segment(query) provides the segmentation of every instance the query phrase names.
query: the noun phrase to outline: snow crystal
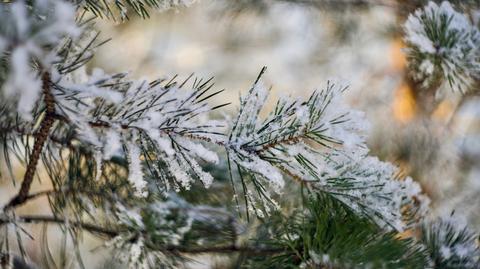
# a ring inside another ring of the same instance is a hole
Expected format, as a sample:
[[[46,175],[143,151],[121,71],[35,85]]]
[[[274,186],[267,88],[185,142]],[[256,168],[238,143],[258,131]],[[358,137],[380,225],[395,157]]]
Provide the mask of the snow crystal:
[[[213,164],[218,164],[219,160],[218,155],[214,152],[205,148],[202,144],[198,143],[195,143],[189,140],[181,138],[177,140],[180,144],[188,150],[190,155],[196,156],[208,162],[215,163]]]
[[[104,140],[103,153],[103,159],[106,160],[110,160],[114,155],[118,155],[119,152],[121,152],[122,148],[121,138],[119,133],[116,130],[112,129],[108,129],[105,136]]]
[[[90,76],[85,76],[88,78],[87,81],[69,81],[70,78],[67,76],[60,76],[58,79],[52,78],[55,82],[66,90],[70,91],[75,94],[76,94],[77,98],[85,99],[92,98],[100,98],[110,102],[118,104],[123,100],[123,95],[119,92],[107,89],[98,87],[98,85],[107,81],[111,80],[112,75],[108,75],[104,73],[100,68],[95,68]]]
[[[158,3],[158,5],[160,10],[167,10],[172,8],[181,7],[187,7],[191,5],[197,1],[198,0],[163,0]]]
[[[443,258],[448,259],[452,256],[452,252],[450,248],[447,246],[441,246],[440,251],[441,254]]]
[[[34,108],[41,91],[41,81],[33,72],[30,66],[28,51],[25,47],[20,46],[13,51],[11,57],[11,68],[12,70],[3,88],[5,96],[10,98],[16,96],[18,96],[19,101],[17,107],[19,113],[25,120],[31,120],[32,118],[31,112]]]
[[[96,151],[94,154],[96,168],[96,172],[95,181],[99,181],[102,175],[102,167],[103,163],[102,154],[100,151]]]
[[[157,143],[158,147],[162,150],[169,156],[171,156],[175,154],[175,150],[172,148],[172,144],[171,140],[160,136],[160,132],[157,130],[151,130],[148,132],[150,137]]]
[[[114,103],[118,103],[122,101],[122,94],[111,90],[102,89],[93,84],[83,84],[85,85],[62,82],[58,84],[73,92],[76,92],[80,95],[76,95],[80,98],[83,97],[99,97],[107,101]]]
[[[79,115],[75,113],[68,110],[63,110],[65,111],[72,124],[76,126],[77,138],[90,144],[96,148],[100,148],[104,145],[100,140],[99,135],[95,131],[88,123],[88,118],[84,117],[83,115]],[[63,106],[68,106],[66,102],[62,102],[60,98],[60,101]]]
[[[405,188],[405,192],[407,196],[411,197],[419,195],[421,193],[421,189],[420,185],[416,182],[415,183],[411,177],[407,177],[404,181]]]
[[[27,19],[28,17],[25,2],[21,1],[18,1],[12,4],[11,5],[11,12],[13,17],[16,18],[15,22],[15,26],[19,36],[24,37],[29,29],[29,23]]]
[[[129,268],[138,268],[138,263],[140,260],[142,253],[143,247],[144,249],[144,244],[143,237],[139,237],[137,241],[130,246],[130,263]]]
[[[303,105],[296,109],[296,118],[301,122],[299,123],[304,124],[308,122],[310,118],[310,114],[307,106]]]
[[[278,169],[273,166],[268,162],[261,159],[257,157],[251,156],[248,161],[239,161],[238,163],[243,167],[253,172],[261,175],[269,181],[278,193],[284,187],[285,183],[282,175]]]
[[[406,40],[411,43],[418,47],[421,52],[431,53],[435,53],[436,51],[431,40],[424,34],[423,26],[421,22],[417,17],[410,15],[405,25],[406,31],[407,33]],[[417,16],[421,14],[416,13]]]
[[[434,71],[434,67],[435,68],[432,62],[428,59],[422,61],[419,67],[420,71],[427,75],[432,75]]]
[[[169,169],[169,170],[175,179],[176,181],[180,183],[182,187],[188,190],[191,186],[192,178],[187,174],[189,173],[185,172],[189,170],[188,164],[185,164],[184,162],[173,157],[171,157],[167,159],[167,165]],[[179,191],[178,187],[176,190]]]
[[[212,183],[214,179],[212,175],[207,172],[203,171],[198,165],[195,161],[194,165],[194,169],[195,171],[198,175],[201,181],[207,189],[208,188],[209,188]]]
[[[135,194],[141,197],[146,197],[149,193],[145,190],[147,183],[143,177],[143,172],[141,162],[141,155],[140,150],[138,146],[132,142],[127,143],[128,157],[129,164],[128,168],[129,172],[128,177],[128,181],[132,184],[136,191]]]
[[[31,112],[39,98],[41,89],[40,75],[34,72],[30,59],[34,58],[41,64],[43,68],[48,69],[56,58],[56,51],[55,47],[60,44],[61,39],[67,36],[72,37],[76,36],[81,32],[75,23],[75,8],[71,4],[61,1],[49,0],[47,6],[54,10],[54,15],[50,14],[48,9],[43,10],[36,3],[32,6],[32,10],[27,10],[27,4],[23,1],[17,1],[13,3],[0,6],[0,11],[5,17],[5,23],[13,26],[6,31],[0,32],[0,53],[7,47],[11,47],[11,53],[10,62],[11,68],[5,83],[2,88],[5,97],[18,101],[17,107],[18,112],[25,120],[32,120]],[[34,12],[39,16],[32,16],[29,12]]]
[[[207,172],[203,171],[199,164],[198,164],[196,160],[191,157],[187,155],[188,156],[184,156],[185,159],[189,164],[194,173],[198,176],[200,180],[204,185],[207,188],[211,185],[213,181],[213,177]]]
[[[340,88],[334,89],[327,86],[328,90],[321,93],[322,98],[329,98],[329,103],[321,105],[326,106],[322,112],[322,116],[314,126],[314,128],[324,128],[323,134],[332,138],[335,140],[340,141],[345,149],[350,151],[358,148],[365,147],[365,138],[364,134],[369,127],[368,123],[366,120],[363,112],[352,109],[346,105],[339,91]]]
[[[250,130],[255,128],[257,123],[258,116],[268,96],[268,91],[262,83],[263,82],[259,81],[251,88],[247,96],[241,102],[242,106],[239,114],[236,121],[237,126],[232,132],[232,137],[234,137],[238,146],[249,139],[251,134]]]

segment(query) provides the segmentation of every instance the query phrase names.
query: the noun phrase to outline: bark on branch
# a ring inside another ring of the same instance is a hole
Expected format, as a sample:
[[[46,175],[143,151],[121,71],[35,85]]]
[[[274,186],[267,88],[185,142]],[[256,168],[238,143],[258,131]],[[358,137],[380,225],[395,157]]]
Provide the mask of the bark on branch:
[[[16,196],[12,198],[8,204],[4,207],[4,211],[8,210],[25,202],[28,196],[34,177],[39,159],[44,146],[49,136],[50,130],[54,122],[55,107],[54,98],[50,89],[50,76],[48,72],[45,72],[42,76],[42,89],[44,97],[44,102],[46,106],[46,112],[44,118],[40,124],[40,128],[35,135],[35,142],[31,153],[29,159],[23,179],[20,189]]]
[[[274,248],[247,246],[238,246],[233,243],[229,245],[197,247],[189,247],[177,245],[173,245],[157,246],[159,245],[152,246],[152,250],[157,251],[182,253],[196,255],[194,254],[211,253],[222,253],[226,254],[233,253],[242,253],[251,256],[257,256],[272,255],[285,252],[287,250],[283,248]],[[71,221],[53,216],[37,215],[22,215],[14,219],[16,220],[4,219],[0,219],[0,226],[14,221],[24,223],[43,223],[64,224],[68,223],[68,225],[82,229],[91,233],[105,236],[111,238],[115,237],[121,234],[122,231],[107,228],[88,223],[75,221]]]

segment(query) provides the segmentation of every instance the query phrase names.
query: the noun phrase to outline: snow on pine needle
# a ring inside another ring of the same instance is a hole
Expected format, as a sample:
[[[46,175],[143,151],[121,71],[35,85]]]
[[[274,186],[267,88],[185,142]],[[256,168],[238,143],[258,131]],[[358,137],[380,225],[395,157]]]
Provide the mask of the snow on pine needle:
[[[438,81],[447,81],[449,85],[452,89],[464,92],[472,87],[475,79],[480,77],[480,32],[477,26],[472,23],[466,15],[459,12],[454,9],[449,2],[445,1],[438,5],[434,2],[430,2],[423,8],[418,10],[409,16],[404,26],[406,34],[405,39],[407,46],[407,53],[413,76],[416,80],[420,81],[424,87],[428,87]]]
[[[115,3],[106,1],[88,1],[84,0],[82,1],[78,1],[78,5],[87,11],[89,11],[95,15],[101,17],[105,17],[109,19],[125,21],[131,18],[135,14],[143,18],[147,18],[150,17],[150,10],[155,11],[162,12],[167,10],[184,8],[188,7],[198,0],[156,0],[142,1],[120,0],[116,0]]]
[[[127,150],[129,166],[128,167],[128,181],[131,183],[135,190],[135,193],[137,196],[144,197],[148,196],[148,192],[145,190],[147,183],[144,179],[143,170],[141,162],[141,153],[139,147],[135,143],[136,139],[132,139],[135,141],[127,143]],[[99,164],[96,165],[99,166]]]
[[[334,153],[327,156],[328,161],[326,165],[331,167],[330,170],[336,169],[334,174],[325,173],[319,180],[313,180],[310,184],[311,188],[331,195],[348,206],[353,211],[370,218],[378,224],[387,228],[402,231],[409,223],[412,217],[425,214],[429,204],[428,198],[421,194],[421,189],[418,183],[414,182],[410,177],[404,178],[399,177],[399,172],[396,166],[389,163],[380,161],[377,157],[367,156],[363,156],[357,159],[345,158],[342,154]]]
[[[17,1],[13,3],[0,5],[0,14],[3,19],[0,29],[0,59],[3,58],[10,67],[7,72],[5,81],[0,80],[1,91],[4,98],[14,101],[17,105],[17,111],[24,120],[32,120],[32,111],[42,91],[41,72],[34,70],[33,65],[41,65],[40,71],[47,70],[58,58],[57,52],[54,48],[66,37],[77,37],[81,31],[75,22],[75,7],[69,3],[57,0],[34,1],[28,5],[23,1]]]
[[[214,163],[219,163],[218,155],[201,144],[208,142],[221,143],[225,136],[220,132],[224,125],[223,121],[209,120],[202,116],[223,105],[212,107],[207,104],[206,100],[222,91],[211,92],[211,81],[194,80],[192,89],[185,88],[189,78],[180,85],[172,81],[159,80],[149,83],[145,80],[129,80],[126,74],[107,75],[97,70],[87,82],[75,84],[71,81],[58,81],[54,86],[59,112],[69,123],[74,125],[77,136],[80,140],[89,144],[104,156],[99,160],[108,160],[114,156],[127,155],[129,166],[129,180],[139,196],[144,196],[147,192],[147,181],[154,181],[156,185],[167,191],[173,188],[178,191],[182,188],[189,189],[194,180],[198,179],[207,187],[212,183],[213,177],[202,169],[197,160]]]
[[[480,260],[480,249],[478,243],[478,235],[472,230],[467,227],[466,223],[457,216],[451,215],[451,216],[434,219],[425,220],[422,225],[421,230],[421,240],[430,256],[431,266],[437,268],[478,268]]]
[[[329,82],[323,90],[314,91],[307,100],[296,100],[292,98],[281,98],[265,119],[260,119],[258,115],[264,106],[268,92],[262,85],[259,77],[246,96],[241,99],[240,111],[229,136],[227,147],[231,170],[236,165],[248,206],[255,213],[262,211],[262,215],[277,207],[271,195],[281,193],[285,183],[282,175],[285,174],[312,189],[332,195],[360,214],[368,216],[380,225],[400,230],[405,226],[402,211],[407,204],[413,209],[418,206],[412,198],[418,196],[420,201],[427,200],[420,195],[421,187],[410,179],[399,181],[396,166],[379,161],[376,157],[369,157],[364,134],[368,126],[363,114],[348,107],[342,100],[342,94],[346,89]]]
[[[234,219],[232,215],[226,210],[205,205],[197,205],[191,204],[175,193],[168,193],[167,198],[161,201],[156,201],[141,208],[127,208],[120,204],[116,205],[116,212],[123,226],[130,227],[105,244],[107,247],[114,246],[116,250],[131,268],[156,268],[162,265],[171,268],[177,268],[184,257],[176,257],[169,248],[188,245],[199,246],[205,246],[203,241],[195,238],[195,233],[201,232],[203,236],[210,236],[216,239],[219,234],[236,234],[244,227]],[[199,229],[199,224],[208,226],[211,230]],[[146,260],[151,262],[146,265]]]

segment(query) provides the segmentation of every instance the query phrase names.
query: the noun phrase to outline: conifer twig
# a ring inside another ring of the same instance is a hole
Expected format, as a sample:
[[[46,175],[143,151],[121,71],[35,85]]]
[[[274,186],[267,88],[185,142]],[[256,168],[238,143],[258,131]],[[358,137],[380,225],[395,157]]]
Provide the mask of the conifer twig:
[[[266,255],[285,252],[287,250],[283,248],[275,248],[244,246],[237,246],[235,243],[228,245],[197,247],[188,247],[176,245],[154,246],[155,249],[159,251],[163,251],[194,254],[209,253],[231,253],[240,252],[251,256],[258,255]],[[101,234],[111,238],[120,235],[121,231],[103,227],[90,223],[75,221],[71,221],[54,216],[42,215],[23,215],[15,218],[15,222],[30,223],[46,223],[63,224],[67,223],[71,226],[80,228],[91,233]],[[0,219],[0,225],[12,222],[12,220],[6,219]]]
[[[119,234],[119,232],[114,230],[108,229],[103,227],[88,223],[75,221],[71,221],[54,216],[38,215],[22,215],[24,216],[19,216],[15,218],[15,220],[4,219],[0,219],[0,225],[8,223],[15,221],[15,222],[30,223],[54,223],[58,224],[67,223],[74,227],[78,227],[84,230],[95,233],[102,234],[113,237]]]
[[[45,116],[40,124],[40,128],[38,132],[35,136],[35,142],[31,153],[29,159],[20,190],[15,197],[11,199],[9,203],[4,208],[5,211],[25,202],[30,190],[31,185],[33,181],[38,161],[40,157],[43,147],[49,136],[50,130],[54,123],[55,105],[53,96],[50,89],[50,74],[46,71],[42,76],[42,87],[46,109]]]

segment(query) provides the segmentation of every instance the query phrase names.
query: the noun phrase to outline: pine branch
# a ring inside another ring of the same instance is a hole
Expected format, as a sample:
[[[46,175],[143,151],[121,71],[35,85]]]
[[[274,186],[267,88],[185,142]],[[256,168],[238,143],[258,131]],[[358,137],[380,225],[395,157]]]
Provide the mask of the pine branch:
[[[225,254],[238,252],[250,256],[262,256],[282,253],[287,250],[283,248],[265,248],[246,246],[227,245],[225,246],[200,247],[194,248],[188,248],[180,246],[169,246],[159,250],[192,254],[211,253],[225,253]]]
[[[448,1],[444,1],[440,5],[430,2],[423,8],[410,15],[404,25],[407,57],[411,76],[421,87],[432,92],[428,96],[435,96],[436,89],[443,84],[447,84],[451,89],[464,93],[475,88],[475,82],[480,76],[479,50],[480,32],[477,27],[466,14],[457,11]]]
[[[30,190],[31,185],[33,181],[37,166],[38,161],[44,145],[48,139],[50,130],[54,122],[53,114],[55,113],[55,101],[50,89],[50,76],[48,72],[45,72],[42,77],[42,88],[44,96],[44,100],[46,108],[46,112],[44,118],[40,124],[40,128],[36,136],[35,141],[24,176],[20,189],[17,195],[4,207],[4,211],[16,206],[25,202]]]
[[[421,234],[420,239],[426,248],[434,268],[478,268],[480,260],[480,249],[478,243],[478,235],[463,223],[454,218],[453,213],[452,216],[431,220],[424,221],[420,228]]]
[[[12,205],[10,205],[8,209],[9,209],[23,205],[28,202],[35,199],[39,198],[43,196],[47,196],[48,197],[58,195],[63,195],[84,193],[86,193],[81,190],[75,189],[65,189],[57,190],[52,189],[48,190],[44,190],[29,194],[24,198],[23,202],[18,204]],[[106,193],[101,193],[92,191],[88,191],[88,195],[93,196],[104,197]]]
[[[59,191],[51,190],[43,190],[45,191],[41,191],[30,194],[25,198],[25,202],[36,199],[43,196],[49,196],[58,192]]]
[[[364,120],[362,113],[348,108],[343,104],[340,96],[347,88],[328,83],[324,90],[314,92],[307,100],[280,98],[274,108],[264,120],[260,119],[259,115],[267,99],[268,90],[257,80],[247,95],[241,99],[240,111],[234,124],[225,148],[229,152],[230,160],[237,165],[239,177],[245,194],[246,207],[258,214],[260,210],[267,214],[271,210],[264,205],[272,203],[272,208],[278,208],[271,195],[285,185],[282,175],[288,175],[303,186],[320,193],[328,194],[356,210],[359,214],[367,216],[380,225],[399,230],[406,224],[403,220],[411,219],[416,213],[417,205],[412,197],[417,196],[424,200],[420,193],[418,185],[408,178],[402,181],[397,181],[397,168],[367,155],[363,132],[368,124]],[[412,212],[402,212],[401,208],[407,206],[413,208]],[[256,190],[258,194],[249,190]]]
[[[412,239],[401,238],[394,232],[386,232],[375,225],[367,218],[359,216],[341,202],[327,195],[310,193],[302,193],[303,203],[296,211],[285,216],[281,215],[270,219],[270,223],[258,230],[256,238],[260,243],[278,247],[284,247],[288,250],[281,255],[268,257],[260,259],[250,258],[249,268],[296,268],[301,264],[307,264],[306,268],[424,268],[427,263],[427,254],[422,246]]]
[[[238,246],[233,243],[229,245],[198,247],[187,247],[179,245],[155,246],[150,246],[154,251],[170,252],[194,254],[209,253],[225,253],[225,254],[238,252],[250,256],[272,255],[281,253],[287,250],[284,248],[259,247],[247,246]],[[56,217],[57,216],[37,215],[23,215],[15,218],[15,220],[4,219],[0,219],[0,225],[1,225],[13,222],[30,223],[44,223],[63,224],[67,224],[74,227],[79,228],[94,234],[98,234],[112,238],[118,236],[124,231],[106,228],[93,224],[84,222],[74,221]]]
[[[170,135],[178,135],[190,139],[202,141],[214,143],[220,146],[227,146],[226,142],[220,141],[214,141],[208,137],[205,137],[200,135],[196,135],[191,133],[179,132],[174,131],[174,127],[173,129],[168,129],[158,130],[162,133],[167,137]],[[112,128],[112,124],[106,121],[100,120],[90,121],[88,123],[89,127],[98,128]],[[131,130],[139,129],[138,127],[126,124],[119,124],[118,127],[124,130],[133,129]],[[66,123],[70,123],[70,121],[67,117],[58,114],[54,114],[53,117]],[[271,145],[267,145],[266,148],[267,149],[276,145],[275,144]],[[288,140],[283,142],[289,142]]]
[[[80,6],[86,10],[91,12],[96,16],[116,20],[117,17],[124,21],[130,19],[129,13],[133,13],[145,19],[150,17],[149,13],[153,10],[162,11],[170,9],[177,9],[183,7],[187,7],[197,0],[179,0],[175,1],[169,0],[117,0],[110,2],[99,0],[84,0],[80,2]]]
[[[56,217],[57,216],[35,215],[23,215],[17,217],[13,220],[5,219],[0,219],[0,225],[14,222],[29,223],[48,223],[63,224],[67,224],[71,226],[80,228],[89,232],[105,235],[111,237],[116,237],[120,232],[112,229],[109,229],[99,226],[93,224],[75,221],[68,220]]]

